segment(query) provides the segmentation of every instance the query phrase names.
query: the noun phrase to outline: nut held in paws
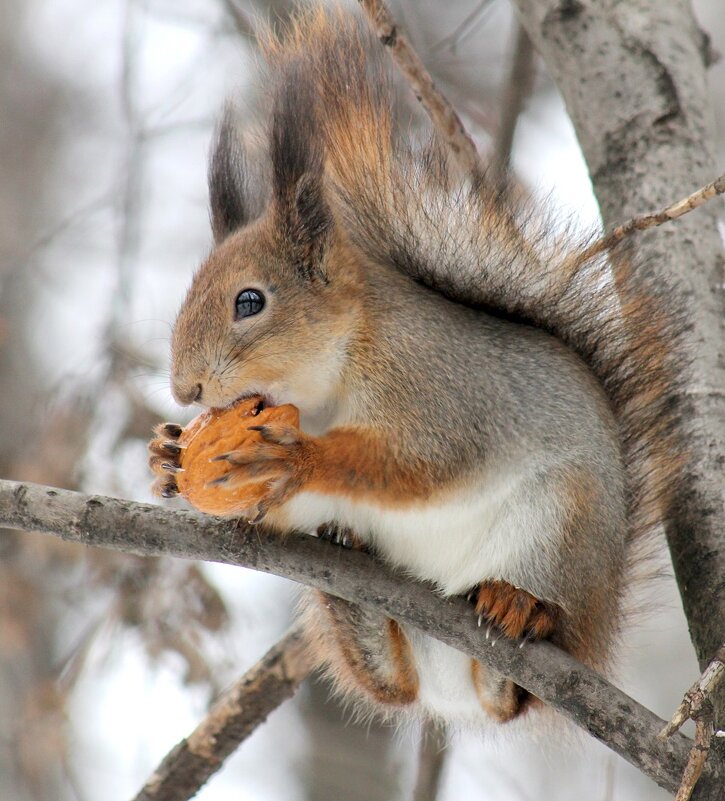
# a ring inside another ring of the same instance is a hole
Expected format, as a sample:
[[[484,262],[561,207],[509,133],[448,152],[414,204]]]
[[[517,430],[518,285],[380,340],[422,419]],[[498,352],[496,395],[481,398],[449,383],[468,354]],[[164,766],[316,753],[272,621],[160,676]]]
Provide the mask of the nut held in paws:
[[[178,443],[182,448],[180,463],[183,470],[175,476],[180,494],[199,511],[217,515],[232,515],[252,506],[266,495],[267,489],[265,481],[226,486],[223,478],[233,470],[233,464],[223,459],[214,458],[233,452],[242,452],[262,441],[261,433],[248,427],[272,423],[299,427],[299,413],[296,407],[290,404],[274,407],[264,407],[261,397],[252,397],[238,402],[230,407],[205,411],[190,422],[180,435]]]

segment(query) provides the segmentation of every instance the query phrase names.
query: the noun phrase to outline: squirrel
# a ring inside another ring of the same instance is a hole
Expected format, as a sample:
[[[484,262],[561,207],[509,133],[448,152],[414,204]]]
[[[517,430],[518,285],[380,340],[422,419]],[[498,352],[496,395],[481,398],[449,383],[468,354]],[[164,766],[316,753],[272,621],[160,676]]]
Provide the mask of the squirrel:
[[[309,8],[298,13],[287,33],[267,35],[262,44],[272,95],[263,151],[250,159],[233,110],[224,113],[210,159],[209,182],[214,249],[193,278],[172,332],[172,392],[178,403],[220,408],[242,397],[261,395],[269,405],[291,403],[300,411],[300,427],[265,425],[254,455],[222,454],[231,463],[231,485],[252,479],[268,481],[264,503],[238,512],[281,531],[302,530],[371,552],[447,595],[469,594],[480,622],[509,638],[548,639],[596,669],[606,670],[616,643],[623,597],[640,550],[664,519],[685,466],[677,397],[683,371],[680,323],[666,293],[622,246],[594,259],[583,256],[587,242],[557,232],[541,208],[483,175],[462,176],[438,143],[413,148],[396,125],[390,80],[376,42],[353,12]],[[511,680],[413,629],[324,593],[310,591],[303,615],[314,647],[340,688],[385,713],[413,713],[466,724],[504,723],[541,704]],[[156,440],[151,459],[173,461],[174,445]]]

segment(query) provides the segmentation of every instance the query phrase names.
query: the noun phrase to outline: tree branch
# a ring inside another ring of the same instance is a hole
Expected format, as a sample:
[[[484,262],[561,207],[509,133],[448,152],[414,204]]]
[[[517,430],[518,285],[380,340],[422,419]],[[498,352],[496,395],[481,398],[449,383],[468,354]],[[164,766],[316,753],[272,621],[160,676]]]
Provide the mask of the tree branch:
[[[437,88],[420,58],[397,24],[383,0],[359,0],[379,40],[390,52],[394,60],[432,121],[436,129],[448,146],[463,171],[477,176],[482,170],[480,158],[473,140],[466,130],[460,118],[448,100]]]
[[[678,731],[687,719],[695,719],[705,711],[707,706],[712,707],[712,699],[720,683],[725,677],[725,643],[720,648],[715,656],[702,675],[685,694],[683,700],[673,715],[672,719],[660,733],[661,738],[669,737],[676,731]]]
[[[725,193],[725,174],[721,176],[684,198],[659,211],[638,215],[612,229],[609,233],[597,240],[576,256],[577,260],[583,262],[611,249],[622,240],[636,232],[641,232],[679,218],[703,205],[708,201],[717,196]]]
[[[176,745],[166,756],[133,801],[184,801],[193,797],[212,775],[221,768],[225,760],[274,710],[295,693],[312,668],[306,649],[305,639],[300,628],[293,628],[233,685],[220,696],[204,719],[189,736]]]
[[[521,649],[518,643],[501,637],[493,648],[484,638],[464,598],[442,598],[430,588],[401,575],[362,552],[341,550],[306,534],[288,534],[284,538],[265,529],[185,511],[170,512],[159,507],[16,482],[0,481],[0,526],[50,533],[72,541],[145,555],[163,554],[239,565],[280,575],[382,612],[488,664],[558,710],[563,715],[614,750],[667,790],[674,793],[687,760],[690,741],[679,733],[664,742],[656,738],[665,722],[589,669],[548,642],[534,642]],[[719,798],[725,767],[715,758],[706,766],[693,798],[699,801]]]

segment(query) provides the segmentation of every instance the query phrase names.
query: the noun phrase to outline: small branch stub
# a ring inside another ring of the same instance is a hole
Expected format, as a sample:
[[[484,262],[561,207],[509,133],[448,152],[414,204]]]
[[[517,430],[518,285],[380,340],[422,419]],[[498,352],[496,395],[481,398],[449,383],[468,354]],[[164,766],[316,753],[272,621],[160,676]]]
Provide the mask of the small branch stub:
[[[577,255],[577,262],[584,262],[606,251],[610,250],[621,241],[636,231],[644,231],[676,219],[701,206],[713,198],[725,192],[725,174],[697,190],[685,198],[668,206],[660,211],[636,216],[616,227],[610,232],[593,243],[581,253]]]

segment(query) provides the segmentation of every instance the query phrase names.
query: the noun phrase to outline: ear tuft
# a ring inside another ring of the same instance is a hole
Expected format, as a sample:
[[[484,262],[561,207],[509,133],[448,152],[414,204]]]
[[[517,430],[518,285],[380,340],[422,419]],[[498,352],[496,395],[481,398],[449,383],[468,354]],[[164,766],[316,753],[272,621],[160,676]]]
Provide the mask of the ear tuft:
[[[323,263],[324,252],[332,226],[332,216],[324,196],[323,181],[323,158],[316,123],[317,97],[313,79],[299,64],[291,63],[286,66],[278,85],[272,119],[271,155],[275,204],[284,240],[295,268],[307,279],[317,277],[327,281]]]
[[[209,162],[208,179],[212,230],[216,244],[220,242],[228,235],[251,222],[261,214],[266,204],[263,190],[264,180],[251,169],[241,137],[236,118],[237,114],[232,105],[227,105],[217,127]],[[260,164],[257,170],[261,169],[261,159],[256,159]]]

